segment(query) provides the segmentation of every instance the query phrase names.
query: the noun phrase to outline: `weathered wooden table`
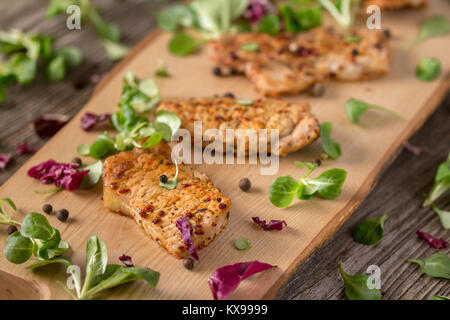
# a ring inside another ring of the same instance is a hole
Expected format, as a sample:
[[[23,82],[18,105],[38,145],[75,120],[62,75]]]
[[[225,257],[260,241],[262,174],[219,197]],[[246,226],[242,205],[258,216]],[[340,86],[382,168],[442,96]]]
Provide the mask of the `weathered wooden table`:
[[[410,140],[412,144],[428,147],[430,152],[416,156],[404,150],[399,150],[399,155],[380,177],[379,182],[370,195],[333,238],[324,244],[302,263],[289,280],[278,292],[277,299],[344,299],[343,283],[338,271],[338,264],[342,262],[346,271],[351,274],[362,274],[369,265],[375,264],[381,268],[382,288],[385,299],[427,299],[434,295],[450,295],[449,281],[429,278],[406,261],[411,258],[423,258],[436,251],[414,235],[418,228],[449,240],[449,233],[442,228],[438,218],[431,210],[422,208],[423,195],[430,189],[438,164],[444,160],[449,150],[450,142],[450,94],[441,105],[425,124]],[[42,146],[45,142],[36,136],[31,126],[31,120],[46,113],[60,113],[73,116],[87,101],[95,86],[94,79],[109,71],[114,64],[105,58],[102,48],[90,27],[84,27],[80,30],[72,31],[67,30],[63,16],[47,20],[43,18],[48,0],[1,0],[0,5],[0,29],[18,28],[27,31],[35,30],[55,38],[56,46],[75,45],[82,50],[84,57],[83,64],[71,72],[62,83],[50,84],[41,78],[28,88],[8,88],[8,100],[0,108],[0,153],[13,153],[16,145],[24,141],[35,146]],[[122,41],[132,47],[155,27],[155,14],[165,3],[148,0],[95,0],[105,19],[117,23],[122,31]],[[386,212],[389,216],[385,226],[385,235],[380,243],[369,247],[354,243],[351,234],[357,223],[369,216],[377,216]],[[13,159],[6,169],[0,172],[0,184],[4,183],[26,160],[25,155]],[[448,198],[438,203],[440,207],[449,209],[450,203]],[[440,252],[450,253],[449,249]]]

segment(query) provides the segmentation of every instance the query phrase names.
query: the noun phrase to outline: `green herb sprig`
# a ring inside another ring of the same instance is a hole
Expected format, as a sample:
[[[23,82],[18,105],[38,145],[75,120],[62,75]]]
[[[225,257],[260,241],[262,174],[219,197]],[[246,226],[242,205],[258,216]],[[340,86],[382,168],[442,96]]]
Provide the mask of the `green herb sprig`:
[[[110,60],[114,61],[122,59],[128,52],[129,48],[119,42],[120,38],[120,31],[116,24],[105,21],[102,17],[97,7],[94,6],[91,0],[50,0],[46,13],[46,18],[51,18],[60,14],[65,14],[68,7],[72,5],[76,5],[80,7],[81,11],[81,19],[83,23],[88,23],[92,25],[103,46],[106,55]]]
[[[15,264],[21,264],[29,260],[32,255],[38,260],[26,268],[33,269],[46,265],[56,263],[61,263],[67,266],[71,264],[70,258],[60,256],[69,249],[69,245],[61,239],[60,233],[57,229],[52,227],[46,218],[41,214],[32,212],[26,216],[22,223],[15,222],[15,224],[20,225],[20,231],[13,232],[6,240],[4,250],[4,255],[7,260]],[[9,199],[8,203],[15,209],[14,203]]]
[[[134,267],[129,267],[112,264],[108,264],[108,254],[106,245],[98,236],[93,236],[87,240],[86,251],[86,267],[84,283],[81,282],[80,274],[71,269],[72,278],[75,286],[75,294],[64,285],[60,283],[66,291],[76,300],[88,300],[93,299],[99,295],[102,291],[118,286],[122,284],[142,279],[145,280],[150,287],[155,288],[158,282],[160,275],[159,273],[150,269]]]
[[[29,85],[34,81],[39,70],[38,66],[42,63],[44,67],[47,78],[50,82],[57,82],[64,79],[68,68],[72,68],[80,64],[82,59],[82,54],[76,47],[66,47],[54,50],[53,45],[53,39],[39,34],[28,34],[18,30],[14,30],[7,32],[0,30],[0,54],[5,56],[4,62],[0,62],[0,105],[6,98],[6,86],[17,83],[22,86]]]
[[[322,174],[315,178],[307,178],[314,171],[318,164],[297,162],[294,164],[298,167],[308,169],[307,173],[297,180],[288,175],[276,178],[271,184],[269,188],[269,199],[274,206],[281,208],[289,206],[296,196],[302,200],[306,200],[311,199],[314,195],[318,195],[325,199],[335,199],[341,192],[342,186],[346,178],[347,172],[342,169],[330,169],[323,172]]]
[[[5,203],[7,203],[14,211],[18,211],[16,206],[12,200],[8,198],[3,198],[1,199],[0,200],[0,224],[7,225],[11,225],[20,226],[21,223],[11,218],[7,211],[6,210]]]
[[[374,109],[379,110],[392,115],[393,116],[399,118],[400,116],[392,111],[387,109],[380,106],[370,104],[365,102],[361,100],[354,99],[350,99],[345,105],[345,109],[348,119],[352,122],[356,124],[361,116],[369,109]]]
[[[339,268],[340,273],[344,281],[345,285],[345,294],[348,300],[381,300],[381,293],[380,289],[369,289],[368,285],[369,277],[365,275],[358,275],[352,276],[345,273],[343,269],[341,264]]]
[[[174,161],[174,163],[176,167],[176,172],[174,177],[170,178],[168,178],[166,182],[160,182],[160,186],[168,190],[171,190],[176,188],[177,186],[177,181],[179,169],[178,170],[178,165],[176,161]]]
[[[118,112],[114,113],[111,117],[111,121],[114,127],[118,132],[117,136],[111,137],[106,131],[99,135],[92,145],[84,144],[78,146],[77,150],[80,155],[92,157],[96,159],[102,159],[110,155],[121,151],[130,150],[134,147],[146,149],[154,146],[164,139],[169,142],[181,125],[181,121],[177,115],[166,111],[159,111],[155,122],[150,122],[141,114],[151,111],[160,100],[159,91],[154,81],[150,78],[145,79],[141,81],[135,77],[132,73],[127,73],[124,79],[124,83]],[[143,144],[140,143],[145,139]]]

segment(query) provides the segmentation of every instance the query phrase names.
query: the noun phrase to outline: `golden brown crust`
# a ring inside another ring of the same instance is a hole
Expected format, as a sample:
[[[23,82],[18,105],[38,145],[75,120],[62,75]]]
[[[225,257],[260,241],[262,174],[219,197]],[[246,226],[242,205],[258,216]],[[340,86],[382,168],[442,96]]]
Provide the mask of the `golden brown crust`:
[[[278,99],[258,99],[248,106],[241,105],[238,101],[232,98],[192,98],[190,99],[177,99],[163,100],[158,107],[158,110],[165,110],[176,114],[182,119],[182,127],[188,130],[193,137],[194,133],[194,121],[202,121],[203,136],[208,129],[219,129],[225,138],[225,129],[240,129],[244,130],[253,129],[257,135],[260,131],[267,128],[269,137],[272,129],[278,129],[280,141],[278,151],[270,145],[270,137],[268,141],[268,149],[282,156],[294,151],[298,150],[311,143],[319,137],[319,122],[310,112],[310,106],[306,103],[291,103]],[[246,154],[249,150],[248,139],[246,139],[245,148]],[[233,142],[235,149],[237,143]]]
[[[273,96],[286,93],[297,93],[310,87],[313,83],[331,79],[356,81],[383,75],[388,72],[390,65],[390,50],[386,34],[378,31],[356,30],[346,34],[340,33],[332,28],[319,27],[309,31],[293,35],[286,33],[274,36],[262,33],[240,33],[228,34],[217,40],[211,41],[209,47],[210,56],[221,67],[246,74],[256,88],[264,94]],[[243,45],[250,43],[258,43],[260,49],[256,51],[246,51],[241,49]]]
[[[196,249],[200,250],[208,245],[227,225],[231,200],[223,195],[212,183],[207,176],[193,169],[188,165],[179,164],[178,187],[170,191],[159,186],[159,179],[162,173],[172,178],[175,174],[175,167],[170,158],[171,151],[165,142],[160,142],[156,147],[144,150],[138,149],[123,152],[107,158],[104,163],[103,179],[104,187],[104,206],[114,212],[132,217],[144,230],[150,237],[172,254],[179,258],[186,257],[188,253],[176,225],[176,220],[182,216],[187,216],[193,230],[192,238]]]

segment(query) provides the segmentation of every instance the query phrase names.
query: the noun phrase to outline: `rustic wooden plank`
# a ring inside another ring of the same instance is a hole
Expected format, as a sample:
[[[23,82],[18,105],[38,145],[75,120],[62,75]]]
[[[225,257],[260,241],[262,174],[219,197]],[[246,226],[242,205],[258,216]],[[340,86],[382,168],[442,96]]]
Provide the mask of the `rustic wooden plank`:
[[[438,218],[432,211],[421,206],[425,193],[430,190],[437,166],[445,159],[449,151],[450,141],[450,95],[448,95],[439,108],[410,140],[415,145],[430,147],[429,153],[415,156],[404,149],[395,161],[381,176],[377,186],[352,216],[333,237],[301,264],[285,285],[277,293],[277,299],[343,299],[343,283],[338,271],[338,266],[341,261],[347,273],[362,274],[369,265],[375,264],[381,268],[383,299],[428,299],[434,295],[448,296],[450,292],[448,281],[430,278],[419,271],[420,270],[406,261],[412,258],[423,258],[437,252],[415,236],[416,229],[420,229],[448,240],[449,232],[443,229]],[[352,233],[356,225],[367,217],[377,216],[386,213],[390,216],[385,225],[385,234],[381,242],[373,246],[360,245],[352,240]],[[447,209],[450,203],[448,198],[442,200],[439,206]],[[448,254],[450,249],[440,251]]]

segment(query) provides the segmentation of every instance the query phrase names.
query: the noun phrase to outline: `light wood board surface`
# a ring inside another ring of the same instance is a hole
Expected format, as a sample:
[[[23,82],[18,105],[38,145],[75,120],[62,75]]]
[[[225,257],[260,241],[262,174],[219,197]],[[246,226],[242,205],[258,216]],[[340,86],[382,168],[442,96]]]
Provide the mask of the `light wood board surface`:
[[[269,270],[245,280],[229,299],[248,299],[271,298],[296,265],[334,233],[368,194],[382,168],[392,161],[398,148],[423,122],[434,109],[448,89],[448,71],[450,67],[450,36],[431,39],[407,51],[402,45],[417,34],[419,21],[434,12],[450,17],[450,7],[443,1],[432,1],[428,9],[421,11],[408,11],[383,14],[383,27],[389,28],[393,34],[393,65],[389,75],[381,79],[358,83],[328,83],[325,96],[320,99],[302,95],[285,98],[291,101],[308,101],[321,122],[329,121],[333,123],[333,136],[342,146],[342,156],[337,160],[325,161],[313,176],[324,170],[335,167],[347,170],[348,174],[341,196],[333,201],[315,199],[308,201],[295,201],[288,209],[278,209],[269,202],[267,194],[269,185],[275,176],[261,176],[257,165],[202,165],[198,168],[208,174],[214,182],[233,201],[229,224],[222,234],[207,248],[200,252],[200,261],[193,271],[187,271],[178,260],[168,254],[144,234],[131,219],[110,213],[102,208],[100,186],[95,190],[59,193],[48,197],[37,195],[33,192],[47,187],[26,176],[26,172],[31,166],[51,158],[68,163],[76,154],[75,147],[80,144],[92,142],[98,133],[84,133],[79,126],[80,116],[87,111],[99,113],[115,111],[120,94],[123,76],[128,70],[143,78],[153,75],[159,58],[163,59],[173,77],[166,79],[156,79],[163,98],[179,97],[183,98],[208,96],[232,91],[241,99],[258,97],[245,77],[215,78],[211,72],[213,65],[204,52],[183,58],[171,56],[166,48],[170,34],[154,33],[135,48],[128,58],[118,65],[100,85],[83,110],[0,188],[0,197],[11,197],[21,210],[13,217],[21,221],[27,212],[39,211],[43,203],[48,202],[56,208],[68,208],[71,218],[65,223],[58,221],[54,215],[49,217],[50,223],[61,231],[62,238],[71,245],[70,254],[75,264],[84,266],[85,242],[92,235],[99,235],[107,243],[110,263],[118,263],[118,257],[124,253],[133,257],[135,265],[149,267],[162,273],[157,289],[152,289],[140,282],[111,290],[107,298],[146,299],[208,299],[212,297],[206,280],[216,268],[236,262],[256,260],[277,265],[279,268]],[[34,272],[24,269],[25,265],[13,265],[0,256],[0,269],[21,278],[36,281],[35,287],[42,291],[40,298],[67,299],[68,295],[56,284],[56,279],[64,282],[67,277],[62,267],[54,266]],[[351,124],[345,116],[344,103],[352,96],[393,110],[402,116],[400,120],[382,113],[369,111],[361,119],[359,125]],[[288,174],[299,177],[302,172],[293,165],[294,161],[315,161],[321,152],[320,142],[316,143],[281,160],[278,176]],[[415,78],[414,69],[419,59],[426,56],[433,56],[441,59],[443,72],[438,81],[424,83]],[[281,232],[265,232],[251,222],[252,215],[265,219],[283,219],[289,227]],[[241,235],[250,239],[253,246],[250,250],[236,251],[232,242]],[[249,177],[254,187],[250,193],[244,193],[236,186],[241,177]],[[4,243],[6,232],[3,226],[0,231],[0,243]]]

